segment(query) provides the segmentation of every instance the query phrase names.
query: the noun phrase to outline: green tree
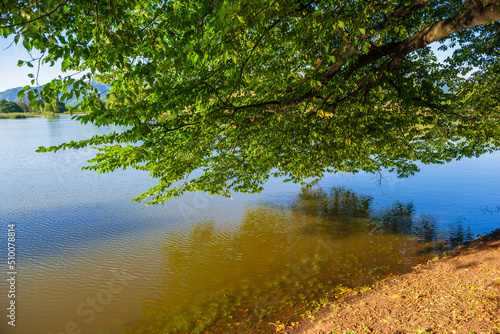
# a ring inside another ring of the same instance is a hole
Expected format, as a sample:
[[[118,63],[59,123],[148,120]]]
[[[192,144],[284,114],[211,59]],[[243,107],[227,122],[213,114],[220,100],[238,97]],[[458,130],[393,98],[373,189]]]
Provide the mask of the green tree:
[[[30,110],[29,104],[26,104],[22,102],[17,102],[17,104],[21,109],[23,113],[27,113],[31,111]]]
[[[25,96],[16,103],[22,108],[22,109],[24,113],[28,113],[33,112],[32,108],[29,106],[29,102],[26,96]]]
[[[53,113],[55,112],[54,107],[52,103],[45,103],[44,110],[44,111],[49,113]]]
[[[243,0],[157,1],[133,0],[121,2],[70,0],[66,1],[25,1],[3,2],[0,31],[5,36],[14,35],[28,50],[37,49],[43,52],[42,64],[61,61],[62,70],[84,70],[86,74],[78,81],[69,76],[46,84],[40,92],[26,91],[32,102],[36,93],[47,102],[63,90],[62,101],[85,96],[76,107],[89,114],[77,117],[82,121],[100,125],[114,124],[130,126],[129,130],[53,147],[48,150],[102,145],[89,168],[103,173],[123,168],[143,169],[159,180],[157,185],[136,199],[151,197],[155,204],[186,191],[201,191],[229,196],[231,190],[257,192],[271,175],[298,182],[310,177],[321,177],[328,171],[375,172],[385,168],[406,177],[418,170],[416,163],[442,163],[457,158],[474,156],[499,149],[500,0],[381,0],[365,1]],[[436,41],[443,42],[441,49],[454,48],[444,64],[438,63],[429,45]],[[89,80],[111,84],[107,93],[90,87]],[[105,95],[108,101],[106,110],[98,103]],[[18,63],[32,66],[39,60],[34,59]]]
[[[6,99],[2,99],[1,101],[0,99],[0,113],[23,113],[23,109],[17,104],[15,102],[4,100]]]
[[[67,111],[67,107],[66,107],[65,103],[61,102],[58,98],[54,99],[53,99],[51,103],[53,109],[55,113],[63,113]]]

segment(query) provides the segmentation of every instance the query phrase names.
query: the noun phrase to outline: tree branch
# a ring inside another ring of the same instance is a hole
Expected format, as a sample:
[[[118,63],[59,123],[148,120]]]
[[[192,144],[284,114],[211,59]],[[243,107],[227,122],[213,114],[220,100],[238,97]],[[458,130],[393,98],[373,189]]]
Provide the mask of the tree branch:
[[[384,21],[372,28],[376,31],[379,31],[384,29],[387,25],[389,23],[394,20],[405,16],[425,6],[430,0],[418,0],[409,5],[395,10],[389,14]]]
[[[398,43],[391,43],[378,47],[372,48],[367,54],[361,55],[349,71],[347,77],[357,70],[383,57],[391,54],[395,55],[393,63],[389,65],[389,69],[393,69],[399,65],[407,54],[418,49],[421,49],[435,41],[437,41],[449,36],[459,31],[492,22],[500,21],[500,6],[489,1],[483,8],[472,8],[452,17],[438,22],[430,26]]]
[[[435,104],[427,101],[421,98],[416,97],[411,99],[414,101],[417,101],[422,103],[426,105],[428,107],[434,110],[437,110],[445,114],[452,115],[461,118],[470,122],[476,125],[477,125],[477,122],[473,119],[453,112],[449,112]]]
[[[1,26],[0,28],[10,28],[18,26],[27,24],[41,19],[45,17],[47,17],[51,15],[61,7],[65,5],[69,0],[66,0],[60,4],[50,12],[41,16],[34,18],[34,19],[19,23],[6,26]]]

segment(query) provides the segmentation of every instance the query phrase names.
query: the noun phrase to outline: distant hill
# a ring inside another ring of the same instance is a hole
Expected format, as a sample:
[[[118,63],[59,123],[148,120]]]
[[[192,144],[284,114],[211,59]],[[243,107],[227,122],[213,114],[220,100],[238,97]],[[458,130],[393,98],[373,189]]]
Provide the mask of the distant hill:
[[[21,87],[15,87],[17,88],[13,88],[0,92],[0,100],[3,99],[4,99],[8,101],[17,102],[17,93],[23,88]]]
[[[17,88],[13,88],[0,92],[0,100],[3,99],[10,101],[17,102],[17,96],[18,92],[23,88],[21,87],[15,87]],[[104,92],[108,89],[109,85],[96,82],[92,82],[90,86],[96,87],[100,92]],[[71,100],[67,101],[65,101],[66,104],[72,106],[77,105],[78,101],[75,96]],[[40,89],[44,87],[40,86]]]

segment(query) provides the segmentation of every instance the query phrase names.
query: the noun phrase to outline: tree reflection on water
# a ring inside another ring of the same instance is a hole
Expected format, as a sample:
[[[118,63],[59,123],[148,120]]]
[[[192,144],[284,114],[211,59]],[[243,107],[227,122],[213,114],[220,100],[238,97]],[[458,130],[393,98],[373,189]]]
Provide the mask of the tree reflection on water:
[[[417,216],[415,205],[411,201],[404,203],[396,200],[387,207],[377,208],[373,205],[373,197],[358,193],[353,190],[342,187],[332,187],[328,192],[320,187],[307,188],[303,187],[301,191],[293,201],[289,208],[295,211],[313,217],[322,218],[315,223],[304,228],[304,233],[318,233],[328,235],[333,238],[343,238],[357,233],[376,232],[397,235],[410,235],[418,237],[424,243],[438,242],[438,223],[434,216],[427,214]],[[459,221],[448,233],[447,242],[452,246],[469,241],[473,238],[470,228],[463,227]]]
[[[368,284],[391,273],[403,273],[433,256],[433,251],[446,249],[451,244],[468,240],[472,237],[467,229],[458,224],[449,234],[446,245],[440,239],[442,233],[439,221],[431,215],[417,215],[413,202],[404,203],[396,201],[386,207],[376,208],[373,198],[342,187],[334,187],[327,191],[320,187],[308,189],[304,188],[285,205],[267,202],[246,206],[241,221],[205,221],[175,232],[165,234],[163,280],[159,285],[161,292],[145,304],[141,318],[134,321],[127,330],[131,333],[165,332],[172,333],[232,332],[230,328],[256,333],[265,328],[275,312],[287,312],[286,319],[292,319],[299,307],[310,307],[314,301],[333,299],[345,288]]]

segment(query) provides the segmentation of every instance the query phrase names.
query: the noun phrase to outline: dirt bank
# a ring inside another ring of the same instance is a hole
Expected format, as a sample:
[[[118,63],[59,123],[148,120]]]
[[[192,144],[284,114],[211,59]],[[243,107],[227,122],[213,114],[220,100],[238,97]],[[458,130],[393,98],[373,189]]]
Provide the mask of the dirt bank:
[[[294,328],[281,328],[280,333],[296,334],[365,333],[500,333],[500,229],[490,234],[461,247],[454,252],[420,266],[409,274],[389,278],[375,284],[370,291],[350,293],[330,304],[325,308],[314,313]]]

